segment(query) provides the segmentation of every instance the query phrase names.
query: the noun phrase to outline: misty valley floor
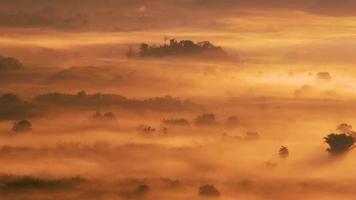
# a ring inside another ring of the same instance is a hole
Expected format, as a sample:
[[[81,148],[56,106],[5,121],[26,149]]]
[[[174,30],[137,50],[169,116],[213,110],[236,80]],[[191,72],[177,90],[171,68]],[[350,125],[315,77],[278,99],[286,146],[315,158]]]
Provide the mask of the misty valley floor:
[[[356,134],[352,126],[356,126],[356,77],[355,60],[356,1],[345,0],[93,0],[0,0],[0,200],[198,200],[209,199],[234,200],[354,200],[356,196],[356,152],[355,148]]]

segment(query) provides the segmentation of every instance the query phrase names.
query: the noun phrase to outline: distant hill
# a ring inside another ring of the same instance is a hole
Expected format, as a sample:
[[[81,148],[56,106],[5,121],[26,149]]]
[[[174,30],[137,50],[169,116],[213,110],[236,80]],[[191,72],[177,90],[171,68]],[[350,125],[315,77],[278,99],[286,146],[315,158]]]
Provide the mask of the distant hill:
[[[210,57],[226,57],[229,55],[220,47],[214,45],[208,41],[199,42],[195,43],[190,40],[184,40],[178,41],[172,38],[169,45],[165,44],[157,47],[153,46],[149,46],[148,44],[144,43],[140,44],[139,52],[134,52],[131,48],[127,53],[127,57],[159,57],[176,56],[180,56],[197,55]]]
[[[6,57],[0,56],[0,71],[5,70],[16,70],[21,69],[23,68],[23,64],[18,60],[12,57]]]

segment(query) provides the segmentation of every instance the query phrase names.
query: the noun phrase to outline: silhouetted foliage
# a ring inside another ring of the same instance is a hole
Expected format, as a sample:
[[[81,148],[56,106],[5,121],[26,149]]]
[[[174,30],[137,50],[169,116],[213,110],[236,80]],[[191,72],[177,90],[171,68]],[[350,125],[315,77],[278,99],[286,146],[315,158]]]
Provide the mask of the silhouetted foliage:
[[[279,149],[279,156],[282,158],[287,158],[289,155],[289,151],[287,147],[283,146]]]
[[[142,195],[140,194],[144,194],[148,192],[149,192],[150,188],[149,186],[145,184],[140,184],[142,185],[137,186],[135,193],[135,194]]]
[[[109,106],[119,106],[123,108],[130,109],[141,110],[170,111],[193,110],[199,110],[203,108],[198,105],[187,100],[183,101],[176,98],[170,96],[150,98],[145,100],[129,99],[125,97],[120,95],[110,94],[102,94],[98,93],[94,94],[87,94],[83,96],[67,94],[59,93],[51,93],[47,94],[41,95],[35,97],[33,102],[42,105],[53,106],[57,106],[86,107]]]
[[[195,124],[199,126],[212,125],[216,125],[217,123],[216,119],[216,115],[212,113],[206,113],[204,114],[198,115],[194,120]]]
[[[145,134],[146,135],[150,135],[156,131],[156,129],[150,126],[147,126],[142,124],[138,126],[137,129],[138,131]]]
[[[16,132],[24,132],[31,131],[32,129],[32,125],[30,121],[26,120],[21,120],[19,121],[14,123],[12,130]]]
[[[11,57],[6,57],[0,56],[0,71],[3,70],[15,70],[22,69],[23,67],[22,63],[16,59]]]
[[[168,129],[165,127],[164,126],[161,130],[161,132],[165,135],[169,134],[168,133]]]
[[[339,133],[344,133],[350,135],[354,137],[356,136],[356,132],[353,131],[352,125],[350,125],[346,123],[341,123],[343,124],[339,124],[336,129],[337,130],[341,132]]]
[[[168,178],[160,178],[160,179],[164,184],[165,182],[165,185],[172,188],[177,188],[175,187],[181,186],[181,182],[180,181],[176,179],[177,180],[173,180]]]
[[[6,189],[17,189],[15,190],[22,189],[61,189],[65,188],[84,182],[85,180],[80,177],[76,177],[59,179],[44,179],[36,178],[28,176],[18,177],[12,176],[8,176],[4,177],[4,176],[0,178],[0,187],[4,187]]]
[[[222,48],[218,46],[214,46],[213,44],[208,41],[199,42],[195,43],[193,41],[189,40],[184,40],[178,41],[174,39],[171,39],[169,45],[162,45],[157,47],[151,46],[145,43],[141,43],[139,50],[138,55],[142,57],[159,57],[172,56],[191,55],[195,54],[206,53],[217,56],[227,56],[227,54]],[[137,54],[133,52],[131,47],[127,53],[128,58],[133,56]]]
[[[185,119],[181,118],[177,119],[166,119],[162,120],[162,123],[168,125],[184,126],[189,126],[189,121]]]
[[[39,111],[38,107],[37,107],[31,103],[23,101],[20,98],[13,94],[5,94],[0,97],[0,120],[17,120],[25,118],[29,118],[39,114],[40,111]]]
[[[78,97],[85,97],[86,95],[86,93],[83,89],[81,92],[80,90],[77,94]]]
[[[344,153],[350,150],[353,146],[355,142],[355,140],[352,136],[342,133],[344,134],[337,134],[331,133],[333,134],[330,134],[326,137],[324,137],[325,142],[329,145],[329,148],[326,150],[330,153],[335,155]]]
[[[116,117],[114,113],[110,112],[106,112],[105,114],[104,112],[103,118],[106,120],[112,120],[110,121],[115,120],[116,120]]]
[[[229,127],[234,127],[238,125],[239,121],[237,117],[235,116],[229,116],[226,121],[226,126]]]
[[[50,112],[54,112],[58,109],[62,111],[66,109],[72,111],[76,109],[91,109],[101,107],[108,107],[112,106],[119,107],[123,109],[138,111],[142,112],[147,110],[164,112],[179,111],[201,111],[203,107],[188,100],[181,100],[170,96],[158,97],[140,100],[136,99],[130,99],[120,95],[95,93],[96,94],[88,94],[84,91],[81,91],[76,94],[50,93],[36,96],[31,102],[22,101],[20,98],[13,94],[5,94],[0,97],[0,120],[17,120],[25,118],[30,118],[42,114]],[[102,115],[108,119],[114,119],[115,115],[109,112]]]
[[[8,104],[6,105],[13,104],[17,104],[22,103],[22,100],[20,98],[13,94],[9,93],[8,94],[4,94],[4,95],[0,97],[0,103],[3,104]]]
[[[198,194],[202,196],[220,196],[220,193],[215,186],[211,185],[206,184],[208,185],[203,185],[199,187],[199,189]]]
[[[105,112],[103,115],[101,112],[97,111],[90,117],[92,118],[89,118],[95,122],[101,123],[106,122],[114,122],[116,121],[116,117],[114,113],[110,112]]]
[[[103,117],[104,116],[100,113],[102,112],[96,111],[91,117],[92,120],[101,120]]]
[[[248,131],[247,133],[246,131],[245,139],[248,140],[256,140],[260,138],[259,133],[257,132],[252,131]]]
[[[329,81],[332,80],[332,77],[329,72],[319,72],[316,74],[316,78],[319,80],[325,81]]]

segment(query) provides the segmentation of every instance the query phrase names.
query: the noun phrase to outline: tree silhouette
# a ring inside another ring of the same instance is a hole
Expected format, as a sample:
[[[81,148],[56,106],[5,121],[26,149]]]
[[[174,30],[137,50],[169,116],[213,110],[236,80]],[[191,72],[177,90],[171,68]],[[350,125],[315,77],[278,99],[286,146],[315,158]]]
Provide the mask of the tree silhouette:
[[[202,114],[196,117],[194,121],[196,125],[200,126],[209,125],[213,125],[217,124],[216,117],[216,115],[212,113],[204,113],[206,114]]]
[[[183,126],[189,126],[189,124],[188,120],[187,120],[183,118],[178,118],[176,119],[166,119],[162,120],[162,124],[168,125]]]
[[[144,194],[148,192],[149,192],[150,188],[149,186],[145,184],[140,184],[142,185],[138,185],[135,191],[135,194],[139,195]]]
[[[289,151],[287,147],[283,146],[279,149],[279,156],[282,158],[287,158],[289,155]]]
[[[23,67],[22,63],[18,60],[14,58],[10,57],[6,57],[0,56],[0,70],[17,70],[23,68]]]
[[[229,116],[226,121],[226,126],[231,128],[232,127],[237,126],[239,122],[238,118],[235,116]]]
[[[32,125],[30,121],[26,120],[21,120],[19,121],[14,123],[12,130],[16,132],[22,132],[31,131],[32,129]]]
[[[110,112],[106,112],[105,114],[104,112],[103,118],[106,120],[116,120],[116,117],[114,113]]]
[[[185,55],[189,55],[203,53],[211,53],[208,55],[212,55],[227,56],[227,52],[223,51],[221,47],[217,46],[215,46],[208,41],[199,42],[195,43],[193,41],[189,40],[184,40],[178,41],[174,39],[170,39],[170,43],[168,46],[167,44],[161,45],[157,47],[153,46],[149,46],[149,45],[145,43],[141,43],[139,50],[138,55],[142,57],[159,57],[170,56]],[[130,48],[126,55],[129,57],[136,55],[137,54],[132,51]]]
[[[334,155],[341,154],[346,152],[353,148],[354,142],[355,144],[355,140],[352,136],[342,133],[344,134],[337,134],[334,133],[330,134],[326,137],[324,137],[325,142],[329,145],[329,148],[326,150],[330,153]]]
[[[212,185],[206,184],[208,185],[203,185],[199,187],[199,192],[198,190],[199,195],[204,196],[220,196],[220,193],[214,185]]]

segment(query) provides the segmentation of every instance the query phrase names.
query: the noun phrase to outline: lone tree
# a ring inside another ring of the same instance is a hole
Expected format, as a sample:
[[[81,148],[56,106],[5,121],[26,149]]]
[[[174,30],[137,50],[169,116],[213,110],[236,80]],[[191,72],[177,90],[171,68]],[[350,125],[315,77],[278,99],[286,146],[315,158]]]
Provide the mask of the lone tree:
[[[15,122],[13,126],[12,130],[16,132],[24,132],[31,131],[32,129],[32,125],[30,121],[26,120],[20,120],[22,121]]]
[[[279,149],[279,156],[282,158],[287,158],[289,155],[289,151],[287,147],[283,146]]]
[[[326,137],[324,137],[325,142],[329,145],[329,148],[326,150],[330,153],[334,155],[336,155],[344,153],[348,151],[353,148],[355,141],[354,137],[351,136],[343,133],[344,134],[337,134],[334,133],[330,134]]]

